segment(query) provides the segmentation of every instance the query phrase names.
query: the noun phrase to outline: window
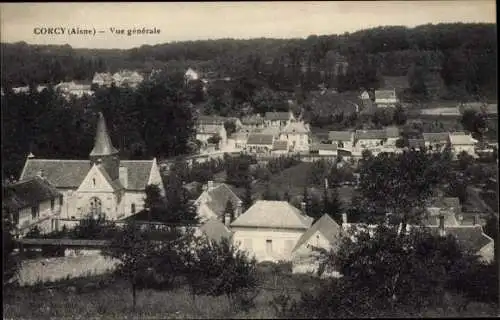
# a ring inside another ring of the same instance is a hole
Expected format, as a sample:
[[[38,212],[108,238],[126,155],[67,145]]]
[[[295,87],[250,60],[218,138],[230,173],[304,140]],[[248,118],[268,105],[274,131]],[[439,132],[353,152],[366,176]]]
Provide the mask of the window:
[[[266,240],[266,253],[269,255],[273,254],[272,253],[272,240]]]
[[[96,181],[94,177],[93,179],[93,187],[97,186],[96,185]]]
[[[38,217],[39,215],[39,206],[37,205],[38,206],[34,206],[31,208],[32,218],[34,219]]]
[[[19,212],[14,212],[12,216],[13,218],[13,222],[16,227],[19,223]]]
[[[135,203],[132,203],[131,206],[131,213],[134,214],[135,214],[136,210],[136,206]]]
[[[62,194],[59,198],[59,205],[62,206],[63,204],[63,198]]]
[[[51,199],[51,210],[54,210],[55,204],[55,199]]]
[[[102,206],[100,198],[94,197],[90,199],[90,212],[92,216],[100,216],[102,213]]]

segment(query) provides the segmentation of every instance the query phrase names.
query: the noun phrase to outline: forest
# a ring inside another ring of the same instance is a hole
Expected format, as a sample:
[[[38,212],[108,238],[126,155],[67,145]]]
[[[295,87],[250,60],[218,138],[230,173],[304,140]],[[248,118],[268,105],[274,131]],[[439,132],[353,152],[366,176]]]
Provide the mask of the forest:
[[[44,46],[21,43],[10,44],[2,43],[2,87],[27,85],[31,83],[55,83],[65,80],[90,80],[95,72],[115,72],[121,69],[133,69],[149,73],[153,69],[185,69],[189,66],[203,72],[210,72],[215,77],[245,78],[249,83],[265,82],[274,90],[293,91],[298,84],[304,91],[316,88],[320,83],[343,90],[358,90],[362,87],[377,88],[380,84],[380,75],[392,76],[411,75],[416,91],[425,90],[419,82],[419,78],[424,77],[426,72],[439,71],[448,89],[450,98],[483,95],[496,96],[496,29],[494,24],[470,24],[455,23],[451,24],[424,25],[410,28],[398,26],[380,27],[339,35],[312,35],[304,39],[263,39],[239,40],[229,39],[175,42],[151,46],[147,45],[127,50],[74,49],[69,46]],[[347,74],[335,77],[334,67],[340,58],[350,63]]]

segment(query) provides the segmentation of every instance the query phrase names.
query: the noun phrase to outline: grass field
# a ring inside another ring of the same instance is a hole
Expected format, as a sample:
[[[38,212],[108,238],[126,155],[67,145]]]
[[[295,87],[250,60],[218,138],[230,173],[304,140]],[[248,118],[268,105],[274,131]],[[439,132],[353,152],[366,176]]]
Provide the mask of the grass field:
[[[4,319],[165,319],[213,318],[218,319],[226,318],[245,319],[277,319],[278,315],[273,301],[279,294],[288,294],[294,301],[300,297],[299,289],[304,290],[321,285],[322,280],[305,275],[295,275],[287,273],[274,274],[268,273],[262,276],[263,280],[259,288],[259,293],[254,301],[255,305],[245,312],[237,303],[232,304],[224,297],[198,296],[193,300],[186,286],[182,286],[168,291],[160,291],[149,289],[138,290],[136,311],[132,310],[132,296],[129,284],[110,275],[96,276],[85,278],[60,281],[57,286],[52,285],[18,288],[13,291],[5,292],[3,297]],[[424,311],[419,315],[427,317],[462,317],[493,316],[497,314],[495,306],[482,303],[472,302],[468,305],[467,309],[459,312],[457,308],[464,298],[454,295],[447,295],[444,305],[440,308]]]

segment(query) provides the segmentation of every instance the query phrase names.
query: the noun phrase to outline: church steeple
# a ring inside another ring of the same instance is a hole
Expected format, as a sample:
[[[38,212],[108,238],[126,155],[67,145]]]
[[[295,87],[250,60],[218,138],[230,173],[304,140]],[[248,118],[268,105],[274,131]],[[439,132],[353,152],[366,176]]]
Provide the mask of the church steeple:
[[[104,117],[102,113],[103,112],[99,112],[99,118],[98,120],[94,146],[89,156],[90,156],[91,165],[97,164],[101,164],[105,169],[108,174],[113,181],[119,178],[119,163],[118,150],[113,146],[110,138],[108,133]]]

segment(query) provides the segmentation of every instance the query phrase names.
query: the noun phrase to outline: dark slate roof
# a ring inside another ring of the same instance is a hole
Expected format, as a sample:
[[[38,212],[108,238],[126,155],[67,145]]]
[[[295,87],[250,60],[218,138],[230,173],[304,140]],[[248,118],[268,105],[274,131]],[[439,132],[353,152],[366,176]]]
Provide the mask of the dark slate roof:
[[[422,133],[423,139],[427,142],[433,143],[440,142],[445,142],[449,141],[449,133],[447,132],[440,132],[436,133]]]
[[[351,140],[352,132],[348,131],[329,131],[328,135],[328,139],[334,141],[349,141]]]
[[[23,208],[31,207],[40,204],[41,202],[57,198],[61,196],[61,193],[57,191],[57,189],[44,179],[39,177],[33,177],[33,178],[17,182],[3,187],[3,195],[2,206],[11,210],[19,210]]]
[[[333,143],[335,144],[316,144],[311,146],[310,149],[311,150],[316,151],[323,150],[327,150],[334,151],[338,149],[337,144]]]
[[[200,231],[209,239],[215,241],[219,241],[223,238],[231,239],[232,234],[231,232],[221,221],[217,220],[209,220],[200,227]]]
[[[384,130],[357,130],[356,133],[356,138],[357,140],[364,139],[385,139],[386,137],[386,131]]]
[[[398,138],[400,136],[400,132],[398,127],[392,126],[385,128],[386,138]]]
[[[480,251],[483,247],[487,245],[494,240],[484,234],[482,227],[479,224],[474,226],[465,226],[449,227],[445,227],[446,234],[453,235],[457,240],[458,244],[464,247],[464,248],[472,250],[474,252]],[[436,226],[432,226],[428,228],[430,228],[432,232],[438,232],[439,228]]]
[[[286,141],[277,140],[279,141],[275,141],[273,145],[273,150],[287,150],[288,148],[288,142]]]
[[[273,144],[274,136],[269,134],[250,134],[247,140],[247,144],[254,144],[271,145]]]
[[[342,232],[342,228],[327,214],[324,214],[321,218],[312,225],[299,239],[294,249],[295,250],[305,243],[318,231],[327,239],[332,243],[334,243],[339,240],[340,236]]]
[[[425,145],[425,141],[422,139],[408,139],[409,147],[410,148],[415,148],[415,149],[424,147]]]
[[[103,114],[99,111],[99,116],[94,146],[90,154],[90,156],[117,154],[118,150],[113,147],[111,140],[107,131],[105,120]]]
[[[227,201],[231,202],[233,206],[233,210],[236,210],[238,204],[241,200],[239,198],[231,189],[227,184],[221,183],[222,184],[215,185],[213,189],[209,191],[207,191],[209,196],[212,199],[205,204],[220,218],[224,217]]]
[[[392,99],[395,95],[395,91],[393,90],[376,90],[375,93],[375,98],[376,100],[381,99]]]
[[[263,124],[264,120],[262,117],[253,115],[255,116],[250,116],[244,117],[241,119],[241,123],[244,125],[254,125]]]
[[[290,113],[288,112],[266,112],[265,115],[265,120],[276,121],[278,120],[285,121],[290,119]]]
[[[40,170],[43,170],[44,177],[53,185],[57,188],[65,188],[74,189],[78,188],[90,170],[91,165],[89,160],[68,160],[46,159],[27,159],[26,163],[20,178],[21,180],[37,176]],[[148,182],[154,160],[120,160],[120,166],[127,168],[128,174],[128,181],[127,190],[144,190]]]

